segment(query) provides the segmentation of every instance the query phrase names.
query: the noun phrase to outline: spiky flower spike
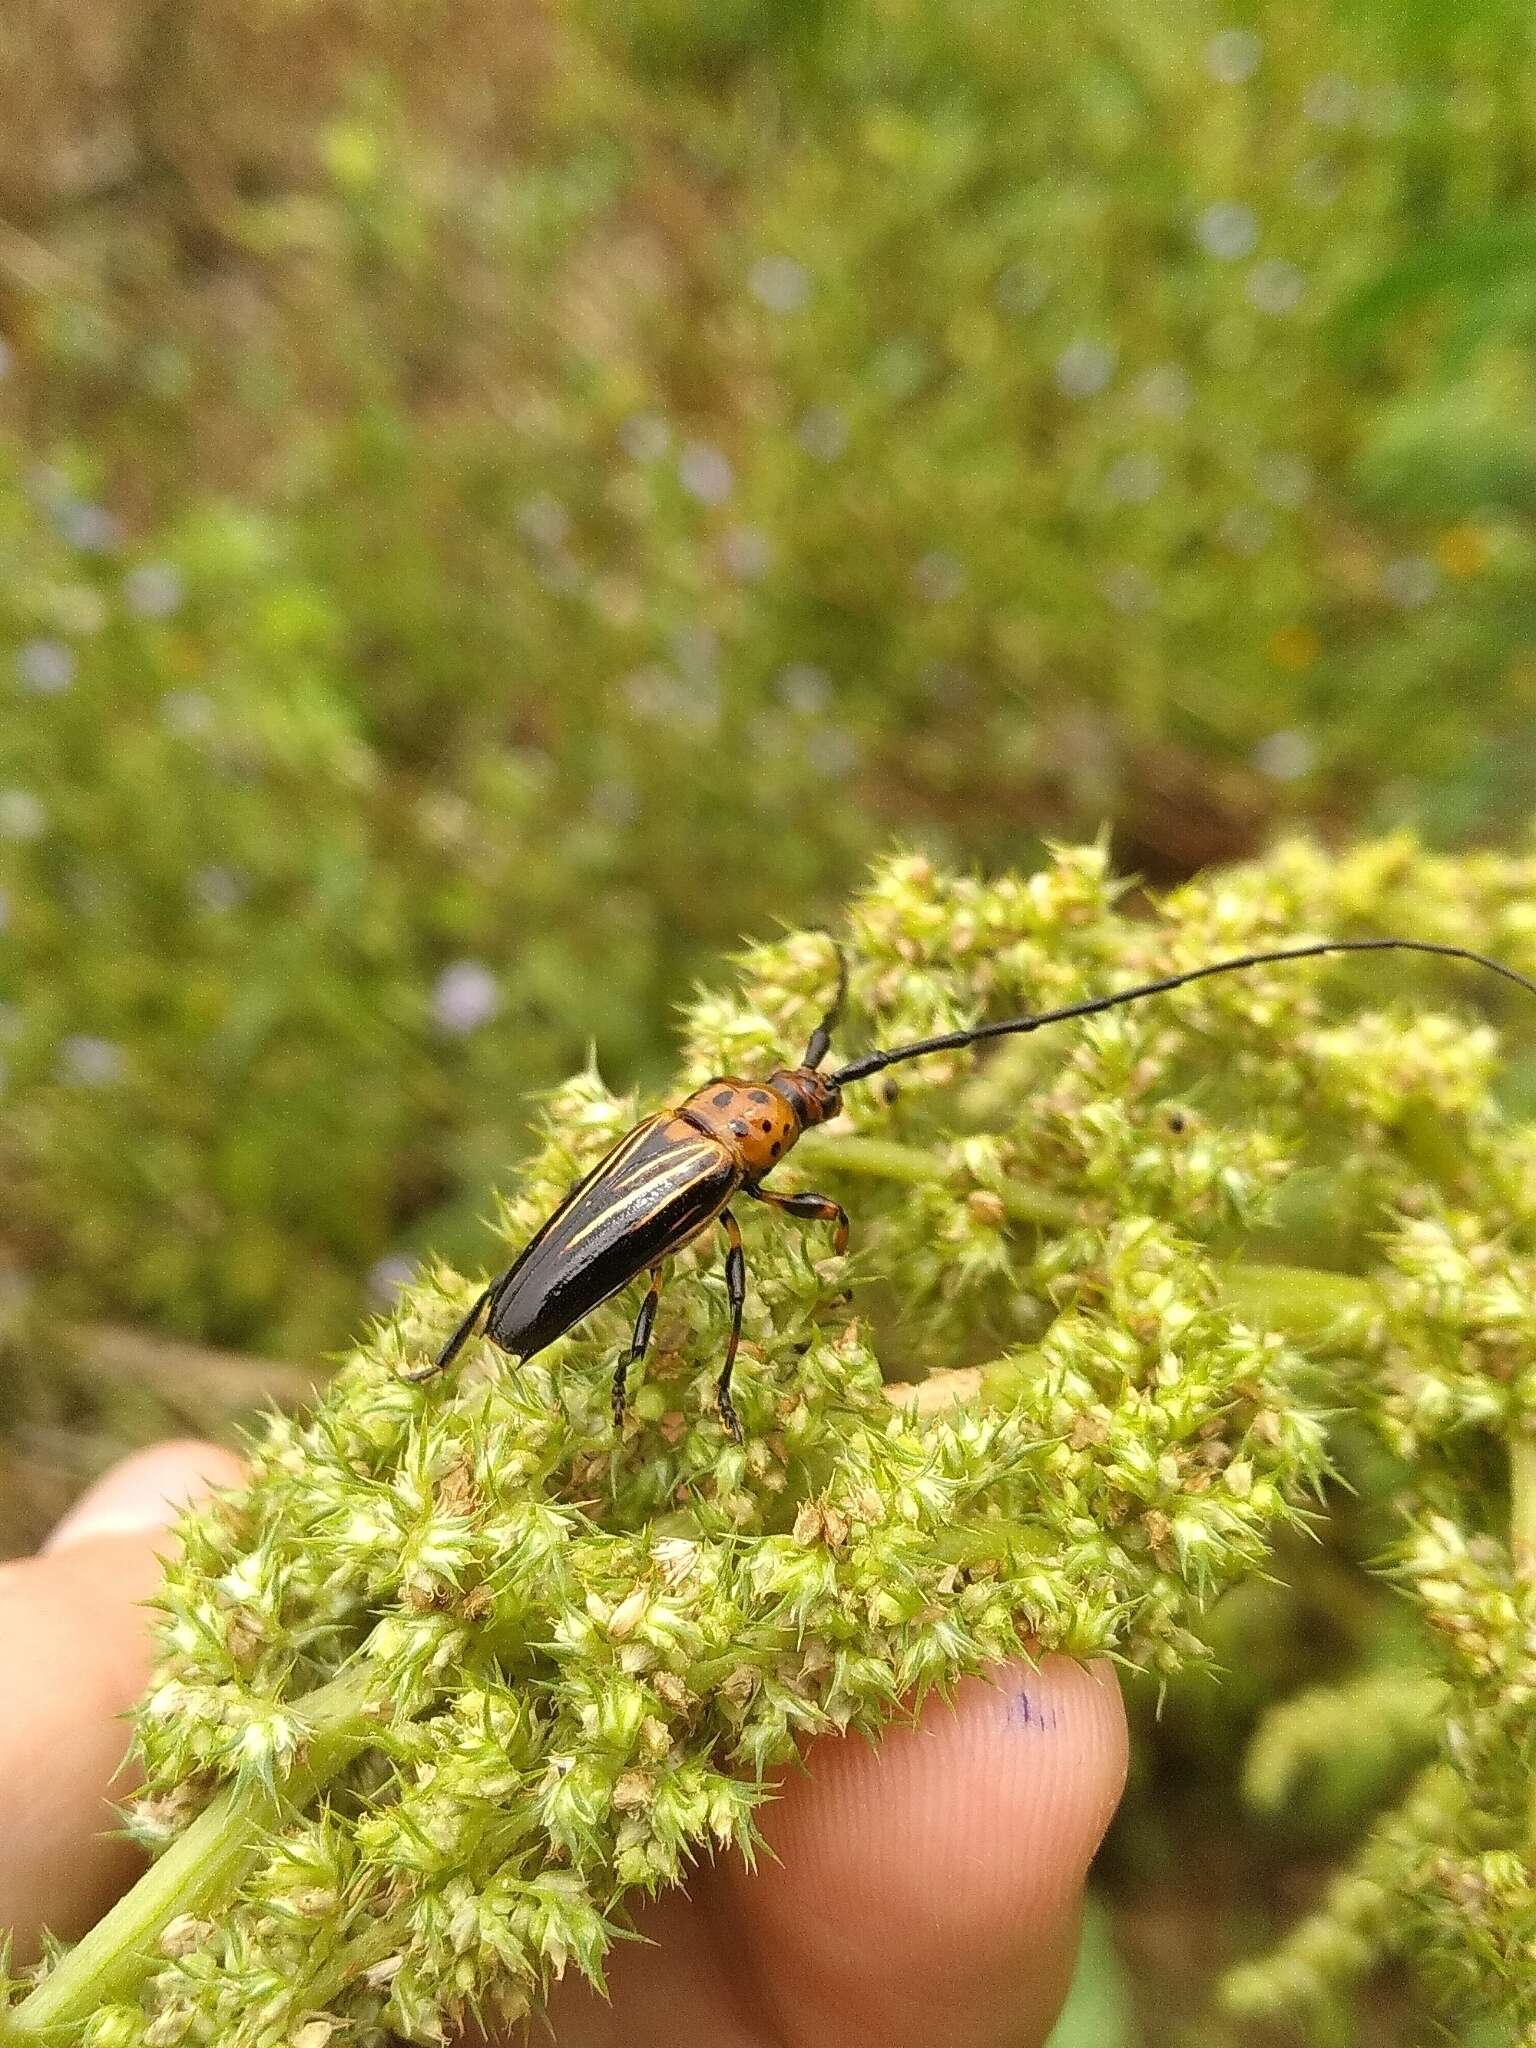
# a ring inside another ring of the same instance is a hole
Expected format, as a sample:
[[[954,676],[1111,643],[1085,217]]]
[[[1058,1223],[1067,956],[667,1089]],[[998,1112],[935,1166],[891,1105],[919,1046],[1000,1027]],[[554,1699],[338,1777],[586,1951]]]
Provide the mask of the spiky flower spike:
[[[629,1305],[616,1302],[519,1370],[477,1345],[458,1375],[415,1388],[400,1376],[442,1345],[479,1283],[440,1269],[357,1348],[312,1419],[270,1421],[243,1491],[191,1512],[163,1593],[162,1661],[138,1718],[147,1781],[132,1824],[160,1859],[119,1908],[35,1983],[12,1986],[0,2040],[116,2048],[438,2041],[459,2018],[523,2015],[567,1967],[594,1978],[631,1903],[721,1849],[750,1854],[763,1777],[819,1729],[879,1728],[962,1675],[1011,1654],[1106,1653],[1165,1674],[1202,1655],[1201,1614],[1222,1588],[1259,1567],[1320,1486],[1327,1408],[1351,1407],[1409,1463],[1401,1573],[1439,1642],[1445,1704],[1414,1739],[1445,1746],[1294,1944],[1229,1988],[1242,2011],[1337,2004],[1376,1957],[1396,1949],[1421,1966],[1448,2016],[1490,2011],[1536,2029],[1528,1763],[1536,1620],[1530,1577],[1536,1538],[1536,1132],[1498,1110],[1499,1040],[1468,1008],[1502,996],[1432,962],[1347,959],[1265,966],[1048,1033],[906,1067],[898,1098],[852,1088],[845,1121],[808,1137],[799,1157],[855,1211],[853,1265],[763,1215],[744,1216],[753,1281],[738,1387],[745,1445],[731,1443],[708,1403],[727,1307],[712,1263],[685,1259],[617,1446],[606,1391]],[[1526,972],[1536,963],[1536,870],[1514,859],[1433,860],[1397,840],[1336,858],[1303,843],[1174,894],[1154,916],[1121,914],[1101,848],[1065,850],[1037,874],[980,884],[902,857],[879,867],[846,920],[852,977],[839,1057],[1085,996],[1261,946],[1382,931],[1484,947]],[[816,932],[747,955],[743,991],[696,1004],[686,1074],[768,1070],[825,1007],[827,944]],[[513,1245],[636,1113],[587,1073],[558,1094],[504,1221]],[[1488,1494],[1489,1443],[1508,1452],[1509,1501]],[[1305,1243],[1327,1243],[1331,1272],[1302,1267]],[[881,1384],[939,1369],[918,1393]]]

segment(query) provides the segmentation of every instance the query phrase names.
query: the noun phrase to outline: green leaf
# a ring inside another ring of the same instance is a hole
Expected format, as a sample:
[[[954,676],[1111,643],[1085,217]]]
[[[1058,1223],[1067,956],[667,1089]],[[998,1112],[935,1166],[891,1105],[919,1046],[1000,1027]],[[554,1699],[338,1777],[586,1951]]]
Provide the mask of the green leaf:
[[[1129,1979],[1113,1942],[1109,1913],[1095,1897],[1088,1898],[1078,1962],[1067,2003],[1049,2041],[1048,2048],[1133,2048],[1136,2038]]]

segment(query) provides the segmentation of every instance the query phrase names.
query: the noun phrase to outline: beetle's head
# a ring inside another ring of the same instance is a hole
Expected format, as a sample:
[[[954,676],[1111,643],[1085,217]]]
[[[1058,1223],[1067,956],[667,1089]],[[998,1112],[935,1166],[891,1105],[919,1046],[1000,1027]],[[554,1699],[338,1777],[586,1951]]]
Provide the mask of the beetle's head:
[[[841,1089],[828,1075],[813,1067],[803,1065],[792,1069],[781,1069],[770,1076],[767,1085],[788,1102],[802,1129],[821,1124],[836,1116],[841,1110]]]

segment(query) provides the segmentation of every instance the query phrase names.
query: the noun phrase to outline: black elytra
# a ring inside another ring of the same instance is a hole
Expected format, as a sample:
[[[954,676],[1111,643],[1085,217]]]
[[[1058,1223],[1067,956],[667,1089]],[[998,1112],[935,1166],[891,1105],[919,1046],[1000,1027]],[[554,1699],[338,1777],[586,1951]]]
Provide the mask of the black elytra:
[[[761,1184],[807,1130],[839,1114],[843,1089],[903,1062],[1095,1015],[1212,977],[1270,964],[1350,953],[1405,951],[1471,963],[1536,995],[1536,981],[1484,954],[1459,946],[1392,936],[1317,941],[1232,957],[1039,1013],[994,1021],[862,1055],[829,1073],[821,1072],[847,991],[846,961],[839,947],[836,994],[797,1066],[777,1070],[761,1081],[721,1077],[633,1127],[565,1196],[506,1271],[481,1293],[434,1362],[401,1375],[411,1381],[426,1380],[450,1365],[477,1328],[516,1360],[530,1359],[643,1272],[651,1276],[630,1343],[613,1376],[615,1428],[622,1427],[628,1371],[646,1355],[667,1260],[717,1221],[727,1238],[726,1280],[731,1329],[717,1387],[718,1413],[733,1440],[743,1440],[730,1389],[745,1302],[746,1274],[740,1231],[729,1205],[738,1194],[772,1205],[795,1217],[830,1222],[836,1252],[846,1249],[850,1220],[841,1205],[824,1194],[770,1190]]]

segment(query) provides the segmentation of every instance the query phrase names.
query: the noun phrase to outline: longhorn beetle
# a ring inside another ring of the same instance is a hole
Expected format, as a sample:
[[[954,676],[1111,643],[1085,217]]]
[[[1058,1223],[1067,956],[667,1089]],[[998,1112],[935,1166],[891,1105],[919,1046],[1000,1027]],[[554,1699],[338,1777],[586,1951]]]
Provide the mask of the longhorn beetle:
[[[731,1324],[717,1390],[718,1411],[733,1440],[743,1440],[730,1390],[745,1301],[746,1270],[739,1228],[728,1204],[740,1193],[797,1217],[831,1222],[835,1251],[846,1249],[850,1220],[839,1203],[819,1193],[770,1191],[762,1182],[805,1132],[839,1113],[843,1088],[909,1060],[1092,1016],[1211,977],[1269,964],[1339,954],[1400,950],[1471,962],[1536,995],[1536,982],[1492,958],[1460,946],[1394,937],[1315,942],[1245,954],[1046,1011],[983,1024],[868,1053],[827,1074],[821,1071],[847,990],[846,962],[839,948],[837,990],[798,1067],[778,1069],[761,1082],[719,1077],[675,1105],[639,1122],[570,1190],[505,1273],[482,1292],[434,1362],[402,1376],[421,1381],[448,1367],[484,1318],[485,1335],[517,1360],[534,1356],[643,1271],[650,1276],[628,1350],[617,1363],[611,1392],[615,1428],[622,1426],[628,1372],[646,1355],[667,1260],[717,1220],[728,1242],[725,1272]]]

